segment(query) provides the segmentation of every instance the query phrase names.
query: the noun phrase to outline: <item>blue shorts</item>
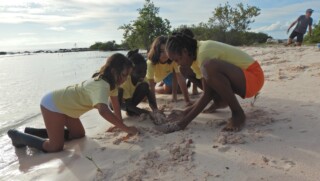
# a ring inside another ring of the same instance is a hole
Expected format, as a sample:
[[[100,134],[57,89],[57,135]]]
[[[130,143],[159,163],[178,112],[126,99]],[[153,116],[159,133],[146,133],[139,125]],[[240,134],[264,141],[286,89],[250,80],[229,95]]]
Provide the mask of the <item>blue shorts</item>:
[[[166,78],[163,79],[164,84],[167,86],[172,87],[173,81],[173,73],[169,73],[171,74],[168,74]]]
[[[61,111],[60,112],[54,103],[53,100],[53,93],[51,92],[47,94],[42,98],[41,102],[41,106],[42,106],[51,111],[54,112],[64,114]]]

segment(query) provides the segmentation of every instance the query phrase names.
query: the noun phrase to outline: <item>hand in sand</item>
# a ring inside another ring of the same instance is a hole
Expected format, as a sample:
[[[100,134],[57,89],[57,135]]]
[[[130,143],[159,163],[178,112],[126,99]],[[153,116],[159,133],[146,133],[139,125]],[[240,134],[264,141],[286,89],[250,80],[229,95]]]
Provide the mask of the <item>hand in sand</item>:
[[[154,124],[159,125],[166,123],[167,121],[166,115],[161,111],[160,110],[156,110],[151,114],[150,114],[152,119],[154,123]]]
[[[184,114],[184,111],[180,110],[172,110],[171,112],[167,117],[167,121],[170,122],[175,122],[183,118]]]
[[[121,131],[121,129],[115,126],[111,126],[113,127],[108,128],[106,132],[112,132],[110,133]]]
[[[130,128],[129,126],[126,132],[129,134],[127,135],[135,135],[139,133],[138,129],[136,127],[132,126]]]
[[[169,123],[168,123],[157,126],[155,128],[157,131],[162,132],[167,134],[170,133],[177,131],[182,130],[178,125],[177,123],[171,123],[173,122]]]

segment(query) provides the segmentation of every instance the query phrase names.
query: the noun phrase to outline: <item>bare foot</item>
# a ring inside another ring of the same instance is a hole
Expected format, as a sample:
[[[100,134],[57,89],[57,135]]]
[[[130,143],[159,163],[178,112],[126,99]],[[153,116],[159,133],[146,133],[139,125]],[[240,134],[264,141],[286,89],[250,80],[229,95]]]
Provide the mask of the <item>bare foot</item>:
[[[222,109],[228,107],[227,103],[221,102],[223,103],[214,103],[207,109],[202,112],[205,113],[212,113],[216,111],[218,109]]]
[[[229,120],[227,124],[222,130],[222,131],[235,132],[240,131],[242,127],[243,127],[245,123],[245,119],[246,119],[244,114],[243,113],[241,114],[235,115],[231,118]]]
[[[191,106],[196,102],[192,101],[189,101],[191,102],[187,102],[185,106],[186,108]]]

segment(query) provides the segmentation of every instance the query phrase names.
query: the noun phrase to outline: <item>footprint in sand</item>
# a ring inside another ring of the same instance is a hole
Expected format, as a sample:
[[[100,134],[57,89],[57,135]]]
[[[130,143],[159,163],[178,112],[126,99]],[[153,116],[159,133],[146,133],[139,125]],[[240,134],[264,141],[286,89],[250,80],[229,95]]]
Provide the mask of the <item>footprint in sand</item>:
[[[272,160],[268,162],[269,165],[274,168],[286,171],[288,171],[297,164],[293,161],[289,160],[285,158],[280,159],[282,160]]]
[[[232,148],[229,146],[222,146],[217,149],[219,152],[226,152]]]

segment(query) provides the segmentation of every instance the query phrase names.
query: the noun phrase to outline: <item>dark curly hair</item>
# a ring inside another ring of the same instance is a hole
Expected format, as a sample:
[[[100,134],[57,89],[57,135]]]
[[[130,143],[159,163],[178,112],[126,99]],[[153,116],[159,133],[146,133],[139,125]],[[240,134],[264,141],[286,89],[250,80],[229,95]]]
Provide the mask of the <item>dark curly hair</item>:
[[[133,62],[134,65],[146,64],[146,61],[144,57],[139,53],[139,49],[135,49],[137,50],[130,50],[127,54],[128,59]]]
[[[183,28],[178,31],[173,32],[172,35],[177,35],[178,34],[183,35],[181,34],[188,36],[192,38],[194,38],[194,34],[190,29],[186,28]]]
[[[166,43],[166,51],[169,52],[177,53],[177,54],[181,55],[183,49],[186,49],[189,53],[190,56],[193,56],[194,60],[196,59],[197,41],[194,39],[189,35],[187,33],[177,32],[170,36]],[[191,33],[193,34],[192,31]]]

